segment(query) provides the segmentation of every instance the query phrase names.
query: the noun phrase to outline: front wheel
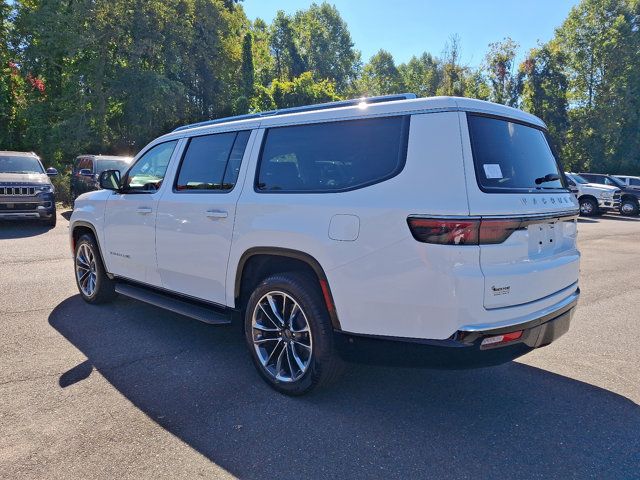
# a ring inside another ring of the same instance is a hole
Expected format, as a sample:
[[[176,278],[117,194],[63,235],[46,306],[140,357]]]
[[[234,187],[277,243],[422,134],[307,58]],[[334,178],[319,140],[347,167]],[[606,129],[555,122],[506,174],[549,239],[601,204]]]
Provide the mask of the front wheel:
[[[633,216],[638,215],[639,211],[639,207],[638,202],[631,199],[625,199],[622,203],[620,209],[621,214],[629,216]]]
[[[304,274],[293,272],[273,275],[267,278],[259,284],[249,299],[245,315],[245,337],[254,363],[263,379],[273,388],[282,393],[289,395],[302,395],[319,386],[325,385],[336,379],[342,368],[342,362],[335,349],[331,322],[316,280]]]
[[[584,216],[593,216],[597,214],[598,210],[598,205],[596,201],[590,198],[582,198],[579,200],[580,214]]]
[[[74,261],[74,266],[76,281],[80,294],[85,301],[92,304],[97,304],[106,302],[111,300],[116,296],[115,287],[115,282],[108,277],[100,256],[98,245],[92,235],[85,234],[80,237],[76,243]]]

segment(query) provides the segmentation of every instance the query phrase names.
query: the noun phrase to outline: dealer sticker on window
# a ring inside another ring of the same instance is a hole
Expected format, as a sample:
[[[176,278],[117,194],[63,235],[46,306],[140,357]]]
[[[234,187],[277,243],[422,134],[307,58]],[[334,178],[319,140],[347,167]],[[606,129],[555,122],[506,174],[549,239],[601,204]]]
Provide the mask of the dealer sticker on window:
[[[503,178],[501,168],[499,164],[483,164],[485,175],[487,179],[499,179]]]

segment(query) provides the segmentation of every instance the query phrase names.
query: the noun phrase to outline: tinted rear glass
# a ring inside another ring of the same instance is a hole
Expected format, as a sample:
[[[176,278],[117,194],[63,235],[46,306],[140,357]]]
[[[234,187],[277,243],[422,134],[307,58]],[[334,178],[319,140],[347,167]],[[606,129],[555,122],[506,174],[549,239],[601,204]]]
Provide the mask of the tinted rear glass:
[[[541,181],[545,176],[552,175],[562,176],[558,163],[549,145],[544,130],[506,120],[471,114],[467,114],[477,180],[482,190],[489,192],[513,192],[564,188],[561,180]]]
[[[130,165],[131,161],[111,159],[101,159],[96,161],[96,173],[101,173],[106,170],[118,170],[123,173],[128,167]]]
[[[385,180],[394,176],[402,170],[406,157],[409,117],[388,117],[273,128],[268,130],[262,152],[256,186],[256,191],[267,192],[334,192],[358,188]]]
[[[250,132],[246,131],[207,135],[191,138],[181,164],[176,185],[176,190],[229,190],[233,188],[237,180],[240,164],[246,147]]]

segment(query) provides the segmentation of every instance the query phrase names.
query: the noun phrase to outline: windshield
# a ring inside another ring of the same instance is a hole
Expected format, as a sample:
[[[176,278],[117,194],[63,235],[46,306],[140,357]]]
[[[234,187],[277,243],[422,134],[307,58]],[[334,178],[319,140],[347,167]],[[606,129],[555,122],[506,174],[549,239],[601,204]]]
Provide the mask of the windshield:
[[[611,182],[612,183],[619,187],[624,187],[626,186],[623,182],[618,179],[614,177],[607,177]]]
[[[584,184],[590,183],[588,181],[579,175],[577,174],[572,174],[568,175],[577,183]]]
[[[128,167],[131,161],[111,159],[107,160],[106,159],[102,159],[97,161],[96,173],[101,173],[106,170],[118,170],[123,173]]]
[[[506,193],[564,189],[561,171],[543,130],[530,126],[506,120],[474,114],[467,114],[477,180],[482,190],[487,192]]]
[[[44,173],[40,162],[34,156],[0,156],[0,173],[21,173],[25,174],[32,173],[37,173],[39,174]]]

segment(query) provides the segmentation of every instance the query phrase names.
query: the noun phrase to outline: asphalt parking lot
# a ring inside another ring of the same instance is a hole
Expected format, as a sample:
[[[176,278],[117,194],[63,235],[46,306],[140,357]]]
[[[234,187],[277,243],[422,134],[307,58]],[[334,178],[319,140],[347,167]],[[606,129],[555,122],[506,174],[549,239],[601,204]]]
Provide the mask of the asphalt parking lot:
[[[278,478],[640,478],[640,220],[611,216],[579,221],[579,242],[582,253],[581,301],[570,332],[551,345],[501,367],[462,371],[447,371],[351,366],[342,380],[331,389],[300,398],[286,398],[269,389],[256,374],[237,328],[208,326],[125,298],[107,306],[89,306],[81,301],[75,287],[67,237],[68,221],[61,215],[54,231],[32,223],[0,222],[0,475],[3,479],[78,478]]]

